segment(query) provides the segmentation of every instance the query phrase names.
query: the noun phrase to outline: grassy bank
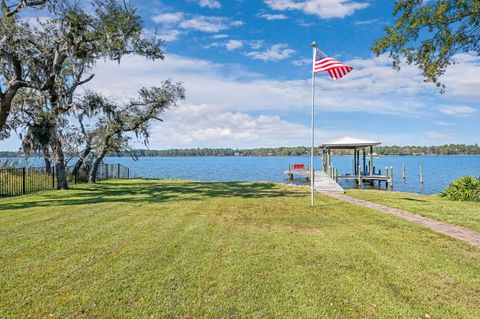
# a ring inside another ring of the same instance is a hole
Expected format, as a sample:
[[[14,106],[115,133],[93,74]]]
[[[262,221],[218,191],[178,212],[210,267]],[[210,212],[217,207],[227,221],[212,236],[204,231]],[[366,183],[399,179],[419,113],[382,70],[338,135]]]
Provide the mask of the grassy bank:
[[[347,194],[353,197],[370,201],[411,212],[423,216],[470,228],[480,232],[480,203],[476,202],[470,202],[452,201],[444,199],[437,195],[420,195],[408,193],[379,191],[373,190],[347,190]]]
[[[68,191],[53,191],[0,201],[0,318],[100,318],[104,317],[159,318],[422,318],[428,313],[433,318],[480,318],[480,251],[461,242],[434,233],[394,217],[319,196],[316,209],[309,208],[309,194],[303,190],[265,183],[209,183],[129,180],[83,185]]]

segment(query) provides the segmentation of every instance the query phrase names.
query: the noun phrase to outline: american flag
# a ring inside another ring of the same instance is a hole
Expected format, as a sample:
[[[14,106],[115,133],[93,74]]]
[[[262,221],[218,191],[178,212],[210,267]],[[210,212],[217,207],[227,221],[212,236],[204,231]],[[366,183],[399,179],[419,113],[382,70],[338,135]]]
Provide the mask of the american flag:
[[[321,51],[315,48],[315,53],[314,72],[315,74],[323,72],[328,72],[330,76],[333,80],[337,80],[341,78],[347,74],[352,71],[353,68],[344,64],[344,63],[340,62],[333,58],[328,56]]]

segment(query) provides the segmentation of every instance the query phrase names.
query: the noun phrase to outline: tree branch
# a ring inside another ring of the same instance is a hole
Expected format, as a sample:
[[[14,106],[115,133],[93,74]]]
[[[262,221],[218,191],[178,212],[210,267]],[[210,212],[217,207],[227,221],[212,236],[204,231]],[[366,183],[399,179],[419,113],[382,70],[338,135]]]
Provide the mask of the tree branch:
[[[22,9],[26,8],[27,7],[33,7],[40,6],[46,4],[48,0],[33,0],[35,1],[20,0],[20,3],[12,10],[9,9],[5,2],[5,0],[2,0],[2,8],[5,12],[6,17],[11,17],[16,14]]]

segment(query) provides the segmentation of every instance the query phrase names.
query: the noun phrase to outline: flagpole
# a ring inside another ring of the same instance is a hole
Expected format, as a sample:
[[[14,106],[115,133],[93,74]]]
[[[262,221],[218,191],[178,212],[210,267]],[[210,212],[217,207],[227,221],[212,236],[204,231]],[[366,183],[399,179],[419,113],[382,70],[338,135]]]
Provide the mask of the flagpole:
[[[314,68],[315,70],[316,47],[317,45],[315,41],[310,44],[313,50],[313,54],[312,77],[312,109],[311,114],[312,112],[311,125],[311,157],[310,170],[311,192],[311,204],[313,208],[315,204],[314,189],[315,180],[314,161],[315,135],[315,75]]]

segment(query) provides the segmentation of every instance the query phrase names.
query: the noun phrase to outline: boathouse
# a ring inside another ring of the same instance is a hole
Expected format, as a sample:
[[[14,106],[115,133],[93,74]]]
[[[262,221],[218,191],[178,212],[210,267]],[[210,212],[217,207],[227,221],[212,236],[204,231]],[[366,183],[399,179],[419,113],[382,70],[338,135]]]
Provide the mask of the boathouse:
[[[322,170],[329,176],[335,180],[355,180],[360,185],[366,182],[372,184],[376,181],[381,182],[383,181],[392,185],[390,175],[387,170],[384,175],[381,174],[381,170],[376,171],[374,161],[376,155],[374,152],[374,147],[382,144],[379,142],[354,138],[343,138],[338,140],[327,143],[321,144],[319,148],[322,148]],[[352,168],[351,172],[339,173],[337,169],[332,165],[332,154],[334,150],[351,150],[353,154]]]

